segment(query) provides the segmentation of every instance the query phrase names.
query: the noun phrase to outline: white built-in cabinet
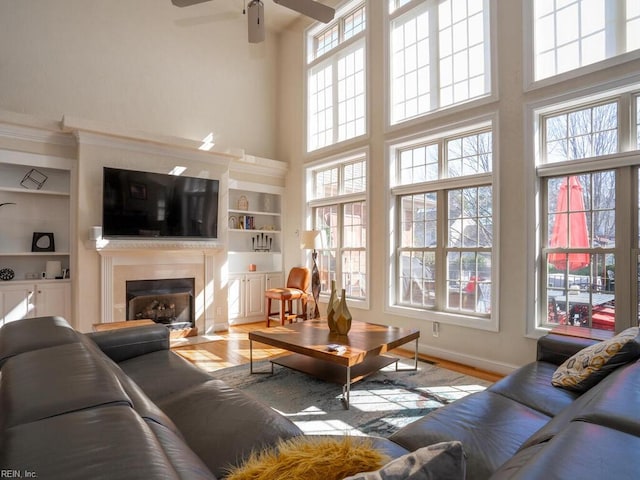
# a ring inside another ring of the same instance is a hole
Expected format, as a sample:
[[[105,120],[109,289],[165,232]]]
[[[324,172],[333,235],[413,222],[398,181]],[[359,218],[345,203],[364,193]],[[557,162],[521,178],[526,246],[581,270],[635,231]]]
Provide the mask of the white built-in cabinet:
[[[265,289],[274,288],[283,286],[283,274],[271,272],[269,273],[259,273],[233,274],[229,275],[228,293],[229,297],[229,319],[247,319],[253,317],[266,317],[265,306],[265,299],[264,295]],[[277,305],[273,305],[272,310],[277,311]]]
[[[14,276],[9,280],[0,280],[0,325],[10,321],[38,316],[59,315],[71,320],[71,278],[48,279],[42,278],[49,262],[60,262],[61,269],[68,272],[70,267],[71,249],[71,161],[67,159],[5,150],[0,150],[0,205],[0,226],[0,270],[12,271]],[[52,233],[54,242],[54,251],[32,252],[33,232]],[[31,174],[35,180],[43,180],[42,173],[47,178],[40,188],[31,180],[22,181],[35,167],[36,171]]]
[[[24,282],[17,282],[13,284],[0,286],[0,311],[2,324],[20,319],[44,316],[61,316],[68,319],[71,315],[71,289],[70,280],[55,281],[32,284]]]
[[[231,180],[228,197],[228,263],[229,267],[228,304],[229,319],[236,324],[245,321],[256,321],[260,317],[265,317],[265,289],[283,286],[282,258],[281,205],[282,188]]]

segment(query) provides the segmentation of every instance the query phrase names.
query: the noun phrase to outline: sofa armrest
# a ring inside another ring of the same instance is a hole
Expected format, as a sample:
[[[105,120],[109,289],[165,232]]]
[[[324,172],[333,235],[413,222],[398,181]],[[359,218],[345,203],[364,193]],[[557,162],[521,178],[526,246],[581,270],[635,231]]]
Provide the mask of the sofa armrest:
[[[554,334],[548,334],[538,339],[537,346],[537,360],[551,363],[559,365],[579,351],[598,342],[597,340]]]
[[[115,362],[119,362],[160,350],[167,350],[170,348],[169,333],[169,329],[162,325],[143,326],[88,333],[87,337],[97,344],[100,349]]]

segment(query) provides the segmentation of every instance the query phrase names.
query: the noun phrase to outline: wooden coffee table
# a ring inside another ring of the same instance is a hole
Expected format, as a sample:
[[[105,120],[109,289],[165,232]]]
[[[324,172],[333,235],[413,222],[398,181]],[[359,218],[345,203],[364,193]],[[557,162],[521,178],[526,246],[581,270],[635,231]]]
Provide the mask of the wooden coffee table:
[[[331,334],[325,319],[317,319],[288,325],[253,331],[249,333],[250,347],[250,373],[273,373],[273,364],[284,366],[324,380],[341,384],[343,389],[342,400],[348,410],[351,384],[356,382],[392,363],[396,363],[396,370],[417,370],[419,330],[406,329],[354,321],[348,335]],[[271,360],[271,370],[263,372],[253,371],[253,341],[294,352],[290,355],[275,358]],[[414,364],[411,369],[398,369],[398,359],[384,354],[411,341],[415,341]],[[333,352],[328,349],[329,344],[336,344],[346,347],[345,352]]]

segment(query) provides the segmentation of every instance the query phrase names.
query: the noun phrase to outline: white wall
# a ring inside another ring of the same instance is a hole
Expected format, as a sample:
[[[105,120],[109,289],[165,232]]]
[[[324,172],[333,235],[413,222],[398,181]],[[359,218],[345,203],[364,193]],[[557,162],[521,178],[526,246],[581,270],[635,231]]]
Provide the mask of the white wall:
[[[275,157],[275,133],[276,37],[269,33],[265,42],[253,46],[247,43],[246,17],[241,15],[242,1],[219,0],[237,9],[237,13],[217,13],[216,1],[181,9],[165,0],[0,0],[0,109],[59,120],[65,115],[101,122],[121,128],[200,140],[213,131],[218,145],[241,148],[252,154],[270,158]]]

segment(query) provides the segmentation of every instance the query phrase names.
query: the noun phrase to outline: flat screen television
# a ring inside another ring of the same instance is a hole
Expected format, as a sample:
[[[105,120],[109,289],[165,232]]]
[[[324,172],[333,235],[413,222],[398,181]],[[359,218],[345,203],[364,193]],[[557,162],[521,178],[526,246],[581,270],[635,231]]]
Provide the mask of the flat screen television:
[[[103,178],[103,236],[107,238],[128,237],[151,237],[197,239],[217,239],[219,181],[214,179],[206,179],[104,167]]]

